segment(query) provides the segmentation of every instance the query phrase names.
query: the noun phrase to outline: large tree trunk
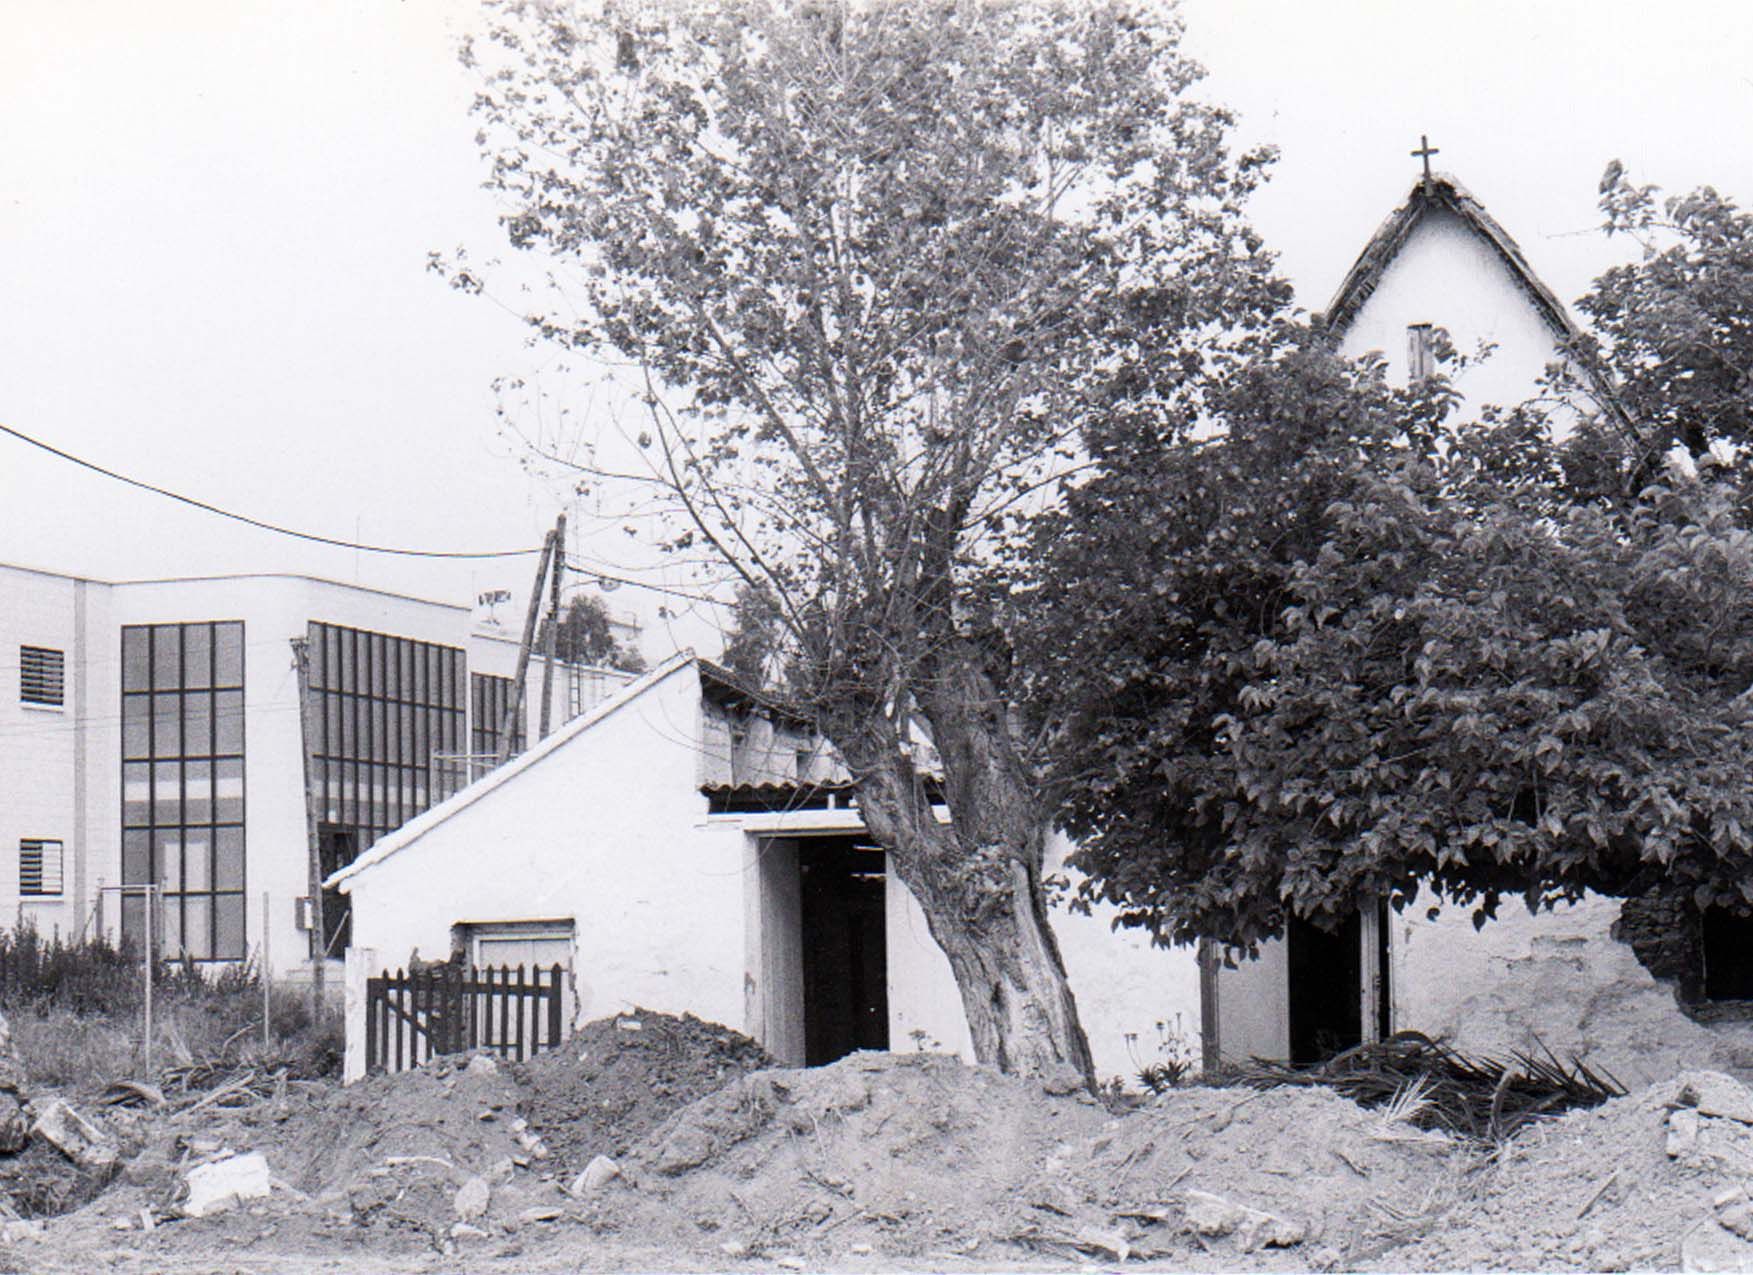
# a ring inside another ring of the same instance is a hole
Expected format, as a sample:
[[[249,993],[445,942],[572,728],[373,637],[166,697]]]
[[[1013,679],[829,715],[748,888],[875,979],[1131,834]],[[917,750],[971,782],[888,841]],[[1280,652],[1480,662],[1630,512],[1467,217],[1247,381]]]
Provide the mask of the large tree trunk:
[[[939,823],[904,742],[890,723],[844,721],[834,741],[858,778],[860,807],[868,827],[889,853],[893,870],[921,905],[934,939],[947,956],[960,991],[977,1060],[1013,1074],[1036,1075],[1053,1084],[1094,1086],[1093,1064],[1046,911],[1041,882],[1047,825],[1008,732],[1008,712],[970,648],[960,644],[934,658],[930,691],[919,698],[942,764],[951,825]]]

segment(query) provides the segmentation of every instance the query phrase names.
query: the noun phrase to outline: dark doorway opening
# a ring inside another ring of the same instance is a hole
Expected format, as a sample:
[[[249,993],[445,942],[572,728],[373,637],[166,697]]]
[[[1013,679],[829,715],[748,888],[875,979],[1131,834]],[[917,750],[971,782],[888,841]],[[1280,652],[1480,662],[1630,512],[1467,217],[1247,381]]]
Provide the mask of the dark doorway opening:
[[[1702,938],[1705,999],[1713,1001],[1753,1001],[1753,918],[1714,908],[1707,908],[1702,915]]]
[[[353,862],[358,852],[356,834],[352,829],[322,822],[318,828],[320,870],[324,880]],[[322,898],[323,902],[324,954],[333,956],[343,952],[350,942],[350,900],[337,888],[324,888]]]
[[[824,1065],[859,1049],[885,1050],[889,1047],[883,855],[848,839],[805,839],[798,842],[802,956],[803,1012],[806,1066]]]
[[[1330,931],[1293,916],[1287,928],[1290,1062],[1294,1065],[1314,1065],[1363,1042],[1364,959],[1362,913],[1351,914]],[[1378,1039],[1389,1034],[1388,931],[1386,907],[1381,907],[1374,930],[1377,940],[1370,974],[1380,989],[1375,1035]]]

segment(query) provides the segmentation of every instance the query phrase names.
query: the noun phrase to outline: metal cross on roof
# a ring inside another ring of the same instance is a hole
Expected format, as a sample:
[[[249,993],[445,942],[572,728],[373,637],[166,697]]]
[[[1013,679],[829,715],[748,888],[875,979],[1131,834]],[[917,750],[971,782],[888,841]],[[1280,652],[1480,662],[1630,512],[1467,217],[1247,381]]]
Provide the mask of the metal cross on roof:
[[[1432,177],[1430,158],[1433,154],[1440,153],[1440,149],[1431,147],[1427,136],[1421,134],[1421,147],[1409,153],[1414,157],[1420,157],[1423,161],[1423,176],[1426,183],[1430,181]]]

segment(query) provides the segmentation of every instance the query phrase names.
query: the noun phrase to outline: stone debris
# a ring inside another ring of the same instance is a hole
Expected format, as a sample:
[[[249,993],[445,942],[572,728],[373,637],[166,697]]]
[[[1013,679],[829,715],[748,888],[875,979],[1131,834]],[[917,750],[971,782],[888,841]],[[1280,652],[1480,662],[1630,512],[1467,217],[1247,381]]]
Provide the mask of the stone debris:
[[[449,1228],[448,1235],[453,1240],[490,1238],[490,1233],[486,1230],[467,1222],[458,1221]]]
[[[466,1222],[473,1222],[486,1214],[491,1198],[491,1189],[486,1180],[477,1175],[466,1180],[457,1190],[453,1198],[453,1207],[459,1219]]]
[[[1211,1193],[1189,1189],[1184,1196],[1184,1213],[1188,1226],[1200,1235],[1216,1238],[1234,1234],[1243,1252],[1251,1252],[1262,1247],[1292,1247],[1307,1238],[1307,1224],[1282,1218],[1268,1212],[1237,1204]]]
[[[42,1238],[45,1227],[44,1222],[38,1218],[28,1220],[9,1220],[0,1227],[0,1244],[10,1245],[25,1240]]]
[[[266,1198],[270,1195],[272,1178],[266,1158],[258,1152],[228,1157],[197,1166],[186,1173],[187,1194],[180,1207],[185,1217],[199,1218],[223,1211],[241,1201]]]
[[[598,1154],[573,1180],[568,1189],[569,1193],[575,1197],[580,1198],[600,1190],[610,1181],[620,1175],[619,1167],[611,1158]]]
[[[1680,1077],[1680,1088],[1675,1101],[1694,1107],[1701,1116],[1722,1118],[1753,1126],[1753,1093],[1729,1076],[1716,1072],[1687,1072]]]
[[[100,1131],[63,1100],[56,1099],[43,1111],[29,1129],[30,1136],[43,1138],[80,1167],[100,1176],[107,1176],[116,1169],[119,1159],[118,1150],[104,1138]]]
[[[1700,1115],[1696,1109],[1688,1107],[1670,1111],[1667,1123],[1666,1154],[1671,1158],[1679,1158],[1696,1146],[1700,1125]]]
[[[465,1069],[468,1074],[478,1077],[496,1075],[499,1069],[498,1063],[490,1055],[478,1053],[471,1057]]]
[[[524,1225],[554,1221],[563,1216],[563,1210],[558,1207],[550,1205],[533,1205],[523,1209],[518,1216],[518,1224]]]
[[[1744,1189],[1737,1187],[1720,1193],[1713,1202],[1714,1215],[1720,1226],[1747,1241],[1753,1241],[1753,1200]]]

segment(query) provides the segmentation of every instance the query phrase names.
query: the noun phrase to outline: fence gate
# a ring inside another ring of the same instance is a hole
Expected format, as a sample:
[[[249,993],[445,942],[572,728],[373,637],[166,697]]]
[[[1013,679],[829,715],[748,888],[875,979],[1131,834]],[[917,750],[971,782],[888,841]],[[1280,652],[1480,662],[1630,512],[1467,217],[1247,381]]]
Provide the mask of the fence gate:
[[[465,967],[447,964],[410,972],[398,971],[367,980],[366,1047],[368,1071],[402,1071],[444,1054],[478,1050],[489,1051],[505,1059],[520,1061],[560,1042],[563,1026],[562,1010],[565,970],[559,963],[547,969],[517,967]]]

